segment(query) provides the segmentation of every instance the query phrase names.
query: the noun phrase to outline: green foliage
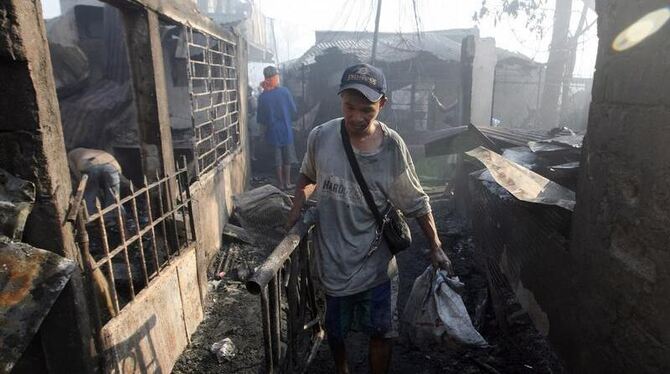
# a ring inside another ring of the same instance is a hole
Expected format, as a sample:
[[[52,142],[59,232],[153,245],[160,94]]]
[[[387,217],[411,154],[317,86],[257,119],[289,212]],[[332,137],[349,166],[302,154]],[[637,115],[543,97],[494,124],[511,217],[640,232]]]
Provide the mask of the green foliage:
[[[546,7],[549,0],[501,0],[499,5],[490,7],[487,4],[487,0],[482,0],[482,5],[479,11],[474,13],[473,20],[478,23],[482,20],[488,17],[492,17],[495,25],[504,18],[518,19],[520,15],[524,17],[526,21],[526,28],[533,33],[540,39],[544,36],[544,23],[547,17],[548,8]]]

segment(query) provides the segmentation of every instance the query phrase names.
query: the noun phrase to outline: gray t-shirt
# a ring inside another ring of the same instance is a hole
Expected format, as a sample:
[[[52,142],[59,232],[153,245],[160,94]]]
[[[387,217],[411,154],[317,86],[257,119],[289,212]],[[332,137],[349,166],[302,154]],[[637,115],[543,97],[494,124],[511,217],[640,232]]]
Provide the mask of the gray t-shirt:
[[[318,220],[315,233],[316,272],[327,294],[333,296],[343,296],[355,294],[384,283],[395,269],[395,260],[390,267],[392,256],[384,241],[376,251],[367,256],[375,236],[376,221],[365,201],[347,159],[340,133],[341,117],[314,128],[308,138],[307,149],[300,172],[317,183],[315,194],[317,200]],[[380,211],[386,207],[386,197],[407,217],[418,217],[430,212],[429,198],[424,192],[416,175],[410,154],[403,140],[395,131],[380,122],[384,135],[380,148],[370,153],[355,152],[362,172]]]

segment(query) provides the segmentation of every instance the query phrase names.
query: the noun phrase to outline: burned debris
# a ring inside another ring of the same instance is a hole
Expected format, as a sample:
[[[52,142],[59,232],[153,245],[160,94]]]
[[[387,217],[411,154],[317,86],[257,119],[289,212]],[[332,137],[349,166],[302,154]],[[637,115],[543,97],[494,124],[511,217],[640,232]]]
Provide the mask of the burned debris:
[[[2,168],[35,184],[32,191],[3,194],[2,206],[28,220],[23,238],[27,243],[65,257],[60,278],[55,275],[44,278],[58,262],[51,257],[27,290],[50,289],[37,299],[43,308],[31,307],[32,319],[22,319],[11,307],[2,314],[25,329],[11,353],[19,372],[64,372],[131,371],[133,367],[169,371],[203,316],[201,293],[207,293],[206,267],[213,259],[228,212],[224,201],[244,189],[247,166],[243,142],[245,104],[237,98],[245,97],[246,73],[237,68],[246,64],[246,52],[237,52],[243,38],[202,15],[195,6],[176,2],[166,9],[151,2],[62,1],[61,15],[48,20],[45,28],[37,2],[31,0],[29,6],[11,0],[2,5],[7,16],[2,33],[17,38],[3,54],[7,64],[2,76],[20,78],[7,88],[2,113]],[[71,150],[88,150],[85,157],[66,157]],[[3,280],[3,295],[14,285],[11,277]],[[20,251],[23,244],[11,244],[2,250]],[[3,214],[3,228],[17,220]],[[20,240],[18,225],[11,239]],[[39,260],[38,249],[29,259]],[[63,292],[49,311],[61,288]],[[140,352],[149,352],[139,361]],[[209,250],[196,251],[198,245]],[[58,336],[68,336],[65,343]]]
[[[39,329],[42,322],[72,275],[76,265],[74,261],[45,250],[21,242],[26,221],[35,202],[35,184],[16,177],[4,170],[0,170],[0,317],[3,321],[0,325],[0,341],[5,348],[0,351],[0,372],[11,372]]]
[[[253,0],[0,0],[0,257],[0,373],[172,372],[177,373],[325,373],[348,367],[354,372],[497,373],[631,372],[660,373],[670,370],[667,313],[669,208],[667,62],[669,9],[665,2],[649,1],[632,6],[624,0],[540,1],[498,4],[451,4],[447,12],[431,0],[385,4],[393,18],[382,12],[382,1],[283,2],[279,5]],[[413,240],[410,249],[391,257],[385,232],[408,219]],[[344,140],[367,166],[364,178],[351,178]],[[350,275],[340,294],[327,284],[327,271]],[[359,268],[385,265],[361,278],[385,280],[349,287]],[[326,30],[303,32],[288,26],[287,19],[306,21]],[[339,123],[339,132],[323,144],[320,137]],[[339,252],[323,233],[339,235]],[[532,44],[513,29],[520,25],[524,36],[539,34]],[[387,204],[381,219],[370,207]],[[264,131],[281,122],[280,135]],[[397,16],[397,31],[384,23]],[[371,294],[384,303],[366,304]],[[380,177],[372,187],[360,182]],[[386,173],[387,162],[400,168]],[[458,19],[474,12],[474,21]]]

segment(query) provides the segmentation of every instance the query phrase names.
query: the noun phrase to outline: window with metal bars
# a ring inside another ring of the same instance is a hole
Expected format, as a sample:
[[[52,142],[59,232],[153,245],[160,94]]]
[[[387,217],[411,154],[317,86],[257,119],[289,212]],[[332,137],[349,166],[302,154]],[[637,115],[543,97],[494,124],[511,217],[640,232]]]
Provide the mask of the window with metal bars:
[[[186,159],[175,173],[165,177],[158,177],[151,183],[145,178],[143,186],[136,190],[130,184],[130,194],[121,198],[117,197],[115,202],[104,208],[97,201],[95,211],[89,213],[82,199],[89,177],[82,178],[73,200],[72,211],[76,218],[78,241],[85,271],[89,278],[92,295],[96,296],[94,302],[96,324],[102,325],[115,316],[157,277],[175,259],[190,245],[196,242],[195,227],[187,166]]]
[[[236,64],[237,56],[237,47],[234,42],[222,39],[187,27],[188,76],[189,92],[192,107],[191,114],[194,132],[194,150],[198,175],[202,175],[214,167],[227,156],[235,152],[241,146],[239,116],[239,108],[238,73]]]

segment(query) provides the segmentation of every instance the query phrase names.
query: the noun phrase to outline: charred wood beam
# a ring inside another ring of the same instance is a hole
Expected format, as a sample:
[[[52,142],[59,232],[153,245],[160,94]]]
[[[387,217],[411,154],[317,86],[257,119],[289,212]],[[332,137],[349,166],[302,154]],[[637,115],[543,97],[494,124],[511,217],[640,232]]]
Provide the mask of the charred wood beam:
[[[125,28],[135,101],[138,113],[138,127],[141,145],[141,151],[144,173],[151,178],[157,175],[172,175],[175,171],[167,93],[164,70],[158,15],[152,11],[126,8],[122,10]],[[172,191],[176,191],[176,186],[173,186]]]
[[[232,42],[236,40],[236,36],[230,31],[224,30],[211,19],[200,13],[196,5],[193,1],[175,0],[100,0],[122,9],[127,8],[135,8],[142,7],[148,10],[179,23],[190,26],[217,37]]]

